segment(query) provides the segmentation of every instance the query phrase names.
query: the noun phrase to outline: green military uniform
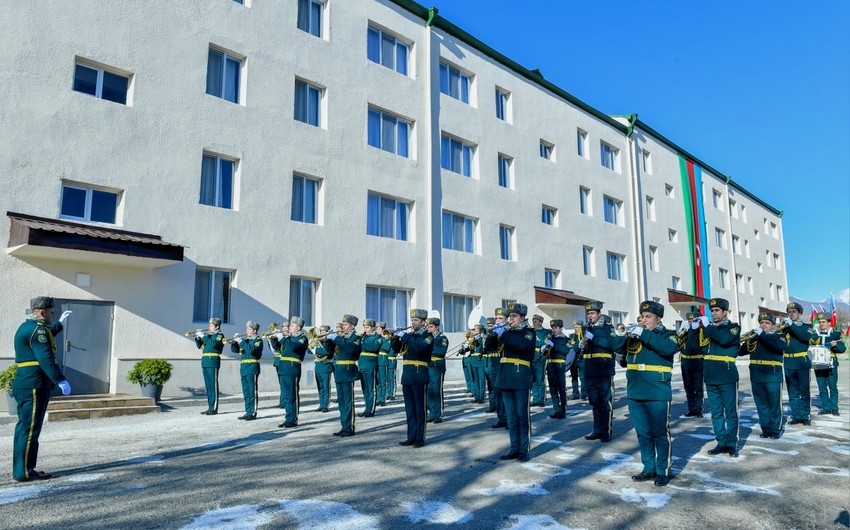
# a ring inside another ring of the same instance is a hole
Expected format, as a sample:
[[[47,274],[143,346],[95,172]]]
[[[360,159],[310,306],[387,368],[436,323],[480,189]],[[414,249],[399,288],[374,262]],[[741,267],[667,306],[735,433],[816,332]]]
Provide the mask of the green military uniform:
[[[779,439],[784,431],[785,419],[782,407],[782,400],[781,391],[783,379],[783,355],[787,342],[783,334],[776,334],[773,330],[764,332],[761,328],[757,328],[750,338],[740,345],[739,356],[750,356],[749,368],[752,392],[756,407],[761,428],[761,438]],[[766,321],[774,324],[774,317],[769,313],[759,313],[759,322]]]
[[[260,373],[260,366],[259,362],[263,351],[263,340],[257,335],[250,337],[245,337],[235,340],[231,344],[231,352],[240,354],[240,375],[245,408],[245,414],[237,419],[246,420],[256,420],[258,405],[258,381]],[[248,321],[246,326],[255,330],[260,327],[255,323]]]
[[[579,328],[573,334],[568,337],[569,343],[569,348],[576,352],[576,357],[569,370],[571,381],[571,399],[576,399],[587,400],[587,390],[585,376],[585,362],[584,357],[581,353],[580,342],[583,337],[584,331],[584,325],[583,321],[577,320],[573,322],[574,326]]]
[[[501,366],[494,385],[501,390],[510,441],[510,451],[499,458],[504,460],[517,458],[521,461],[529,460],[531,428],[529,404],[530,392],[534,377],[530,366],[535,354],[535,333],[524,319],[518,326],[499,328],[495,331],[502,349]],[[505,311],[509,314],[517,314],[524,318],[527,314],[527,305],[512,302]]]
[[[491,385],[489,395],[489,399],[490,407],[487,412],[495,412],[497,415],[497,422],[490,428],[498,428],[507,427],[504,404],[501,393],[501,390],[496,383],[501,366],[501,361],[504,346],[500,343],[497,332],[498,326],[489,330],[484,340],[484,348],[487,352],[485,355],[488,360],[487,373]],[[495,310],[496,315],[507,315],[506,309],[500,307]]]
[[[685,417],[703,417],[704,389],[704,362],[700,342],[698,326],[694,326],[693,322],[699,315],[691,312],[687,314],[688,321],[683,323],[685,330],[679,335],[680,365],[687,402],[688,410]]]
[[[457,354],[461,356],[462,366],[466,388],[467,393],[472,394],[473,392],[473,386],[472,373],[470,361],[469,357],[470,353],[466,350],[462,350]]]
[[[587,342],[586,350],[584,354],[585,364],[585,380],[587,384],[587,393],[589,402],[593,410],[593,431],[584,437],[591,441],[597,439],[603,442],[611,441],[612,431],[613,409],[613,381],[615,373],[615,355],[623,350],[625,342],[625,336],[620,336],[615,333],[613,328],[601,314],[596,323],[590,326],[585,335]],[[586,311],[594,310],[601,311],[603,302],[593,301],[585,305]]]
[[[532,387],[531,398],[531,406],[537,406],[541,407],[545,406],[546,390],[546,370],[547,360],[546,356],[542,351],[542,347],[549,338],[550,331],[542,327],[539,329],[534,329],[536,339],[535,348],[535,354],[532,363],[532,370],[534,378]],[[542,325],[543,317],[539,315],[534,315],[531,321],[539,321]]]
[[[791,419],[789,424],[811,424],[810,372],[811,368],[811,361],[808,355],[808,346],[817,343],[818,339],[810,326],[799,320],[791,322],[788,318],[786,336],[787,344],[784,356],[784,373],[791,411]],[[802,313],[802,305],[793,302],[788,304],[787,309],[796,309]]]
[[[389,349],[387,353],[387,367],[386,390],[386,401],[395,401],[396,397],[397,377],[396,378],[397,366],[397,353],[391,346],[391,339],[386,339],[383,347],[388,345]]]
[[[814,369],[821,405],[821,410],[819,414],[839,415],[837,382],[839,365],[837,355],[846,352],[846,345],[841,339],[841,333],[831,328],[823,331],[818,328],[815,332],[816,344],[828,348],[830,352],[831,369]],[[829,315],[819,314],[818,319],[829,319]],[[832,341],[836,341],[835,346],[830,345]]]
[[[669,431],[670,406],[672,399],[671,383],[673,360],[678,347],[677,335],[674,331],[665,329],[660,322],[651,330],[634,325],[627,329],[629,336],[634,339],[626,354],[628,407],[631,421],[635,429],[640,448],[643,471],[632,479],[639,481],[654,479],[657,486],[666,485],[669,480],[671,456],[671,439]],[[654,301],[643,301],[639,311],[663,317],[664,306]]]
[[[302,372],[301,367],[308,348],[308,339],[301,329],[295,333],[287,336],[272,335],[269,339],[272,348],[280,351],[279,365],[277,369],[281,384],[285,414],[285,421],[278,426],[288,428],[297,426],[300,407],[300,380]],[[292,317],[291,323],[303,326],[304,320],[299,317]]]
[[[407,438],[399,445],[421,447],[425,444],[426,430],[426,396],[429,379],[429,366],[434,344],[434,338],[424,327],[419,330],[411,333],[398,332],[402,335],[393,337],[393,349],[404,357],[401,382],[403,391],[407,426]],[[410,313],[411,317],[424,321],[427,316],[427,311],[420,309],[413,309]]]
[[[362,334],[361,353],[358,362],[358,366],[360,373],[360,377],[361,389],[364,401],[364,411],[357,415],[365,417],[373,417],[375,414],[375,410],[377,402],[377,396],[376,392],[377,380],[378,359],[383,340],[380,334],[373,332]],[[365,319],[364,326],[370,326],[374,329],[376,322],[370,319]]]
[[[13,478],[18,481],[27,481],[35,479],[48,479],[51,475],[36,472],[40,434],[52,391],[55,386],[63,382],[63,393],[70,393],[70,387],[56,362],[56,344],[55,337],[64,329],[60,321],[49,324],[35,315],[30,315],[19,327],[14,338],[16,372],[12,387],[12,394],[18,405],[17,413],[18,421],[15,428],[13,446]],[[31,301],[31,309],[36,310],[47,310],[55,307],[54,299],[47,297],[37,297]]]
[[[388,336],[382,335],[381,346],[378,359],[376,395],[377,406],[385,406],[388,395],[388,383],[389,355],[391,351],[391,345]],[[386,322],[378,322],[376,327],[386,330]]]
[[[561,330],[557,335],[547,337],[544,343],[544,355],[548,355],[548,366],[546,367],[550,391],[554,410],[549,418],[556,419],[565,419],[567,410],[566,371],[570,369],[575,359],[575,348],[577,344],[571,342]],[[559,319],[550,321],[550,325],[553,329],[557,327],[563,329],[563,321]]]
[[[473,398],[473,403],[484,403],[486,398],[486,376],[485,359],[482,354],[482,346],[483,340],[480,334],[483,332],[483,326],[477,325],[476,331],[479,336],[468,341],[462,346],[468,350],[470,367],[472,380]]]
[[[334,369],[333,360],[335,348],[334,344],[330,341],[326,339],[319,339],[314,342],[315,346],[313,353],[315,358],[314,369],[319,399],[319,405],[316,411],[323,412],[328,412],[330,403],[330,390],[331,380]],[[320,332],[327,333],[329,330],[329,326],[320,326]]]
[[[427,391],[428,421],[438,423],[443,422],[444,398],[444,381],[446,370],[446,354],[448,350],[449,343],[447,338],[439,329],[434,335],[432,352],[429,364],[429,381]],[[426,320],[426,325],[430,324],[440,327],[440,318],[430,318]]]
[[[201,364],[208,404],[208,409],[201,414],[213,415],[218,413],[219,393],[218,377],[221,363],[221,356],[226,338],[219,330],[215,332],[203,334],[201,337],[195,336],[195,342],[197,347],[202,350]],[[210,319],[210,323],[217,327],[220,326],[220,319]]]
[[[700,343],[704,356],[704,378],[717,446],[708,453],[713,454],[729,453],[732,457],[738,457],[737,444],[739,432],[738,397],[738,386],[739,376],[735,361],[739,347],[740,335],[740,326],[726,319],[716,323],[703,324],[700,330]],[[721,298],[712,298],[709,303],[710,307],[728,311],[728,301]]]
[[[336,350],[334,356],[334,377],[336,384],[337,396],[342,429],[333,435],[342,437],[355,436],[355,416],[353,408],[354,390],[354,382],[359,379],[359,372],[357,364],[361,351],[361,336],[352,330],[348,335],[342,334],[338,335],[334,334],[328,336],[333,340]],[[352,315],[344,315],[342,321],[356,326],[358,319]]]

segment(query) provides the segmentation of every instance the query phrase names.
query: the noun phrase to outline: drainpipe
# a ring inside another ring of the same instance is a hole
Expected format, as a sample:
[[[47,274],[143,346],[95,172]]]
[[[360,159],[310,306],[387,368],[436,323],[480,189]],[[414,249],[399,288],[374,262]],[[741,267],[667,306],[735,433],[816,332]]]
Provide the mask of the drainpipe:
[[[737,278],[737,259],[732,238],[733,232],[731,222],[731,207],[729,204],[731,176],[726,176],[724,185],[727,199],[726,209],[723,209],[727,212],[726,219],[727,232],[730,237],[729,241],[732,260],[731,261],[731,274],[730,283],[733,287],[736,316],[740,320],[740,309],[741,305],[740,298],[740,293]],[[738,322],[743,328],[744,322]]]
[[[626,145],[628,153],[631,177],[630,182],[630,188],[633,207],[633,221],[634,233],[633,246],[635,261],[636,294],[638,299],[635,303],[635,307],[643,300],[649,299],[647,288],[647,278],[644,242],[643,211],[642,197],[638,163],[636,159],[636,141],[633,134],[638,115],[633,113],[629,118],[626,134]]]

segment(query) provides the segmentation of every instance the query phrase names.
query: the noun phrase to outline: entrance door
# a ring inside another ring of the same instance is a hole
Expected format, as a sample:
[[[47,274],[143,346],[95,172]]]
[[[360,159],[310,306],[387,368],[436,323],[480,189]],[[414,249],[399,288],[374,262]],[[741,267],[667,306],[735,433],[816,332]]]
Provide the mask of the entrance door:
[[[71,385],[73,394],[108,393],[111,355],[111,341],[114,306],[113,302],[100,302],[56,299],[56,319],[67,309],[74,312],[66,321],[64,329],[57,339],[57,361],[65,376]]]

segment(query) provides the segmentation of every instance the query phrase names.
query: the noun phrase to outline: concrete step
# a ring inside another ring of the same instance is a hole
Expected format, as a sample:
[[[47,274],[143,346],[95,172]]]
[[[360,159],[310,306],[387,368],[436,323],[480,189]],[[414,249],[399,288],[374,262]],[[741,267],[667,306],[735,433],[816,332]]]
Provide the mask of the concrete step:
[[[100,395],[70,396],[53,397],[48,406],[48,411],[100,408],[119,408],[124,407],[147,406],[155,405],[155,400],[151,398],[123,395],[99,394]]]
[[[146,406],[131,406],[125,407],[119,406],[95,408],[62,409],[58,410],[48,410],[47,415],[48,422],[53,421],[62,421],[80,419],[88,419],[153,413],[157,413],[161,411],[160,407],[156,405],[148,405]]]

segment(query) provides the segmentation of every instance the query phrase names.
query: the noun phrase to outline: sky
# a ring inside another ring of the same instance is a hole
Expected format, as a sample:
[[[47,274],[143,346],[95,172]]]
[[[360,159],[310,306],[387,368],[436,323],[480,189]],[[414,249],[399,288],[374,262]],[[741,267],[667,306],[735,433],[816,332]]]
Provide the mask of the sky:
[[[850,1],[720,0],[709,2],[663,1],[561,0],[522,1],[512,0],[419,0],[426,7],[438,7],[440,15],[528,69],[539,68],[547,80],[608,115],[638,114],[641,120],[707,164],[726,175],[781,212],[789,295],[817,302],[850,286],[850,87]]]

